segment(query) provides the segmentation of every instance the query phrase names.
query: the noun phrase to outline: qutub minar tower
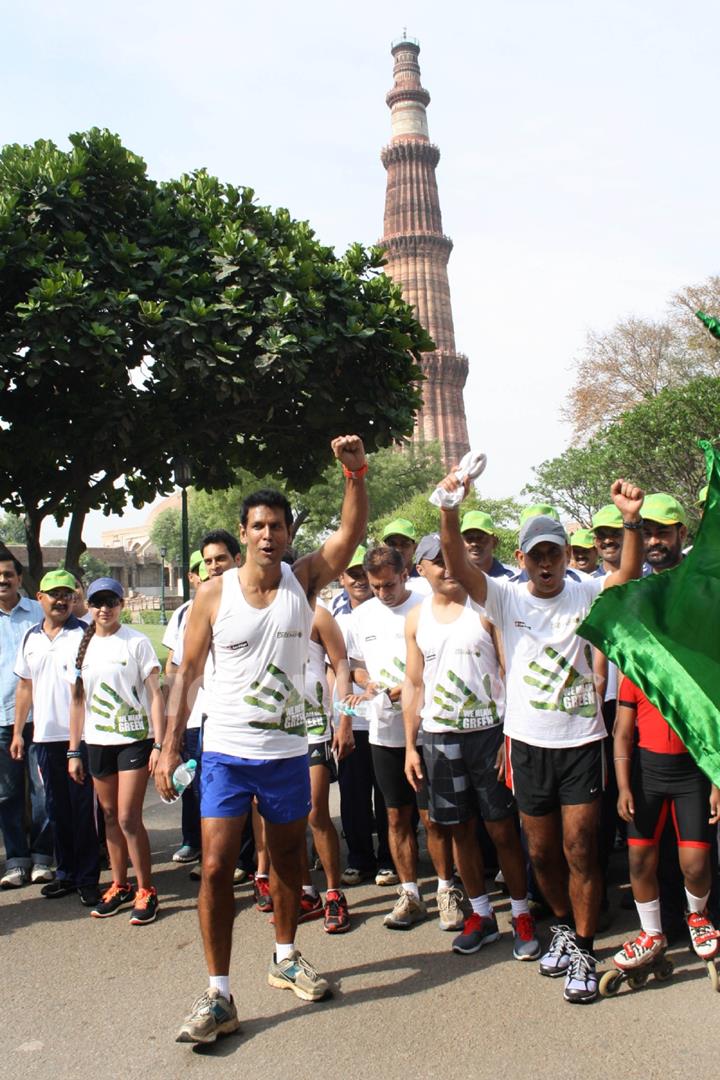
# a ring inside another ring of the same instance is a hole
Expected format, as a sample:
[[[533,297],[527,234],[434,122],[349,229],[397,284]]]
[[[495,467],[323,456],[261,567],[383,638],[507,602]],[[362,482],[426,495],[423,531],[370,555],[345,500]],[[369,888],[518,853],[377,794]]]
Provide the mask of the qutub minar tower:
[[[469,448],[463,393],[468,371],[468,359],[456,350],[447,266],[453,242],[443,233],[435,170],[440,157],[439,149],[429,141],[426,111],[431,96],[421,85],[418,58],[420,47],[417,41],[404,37],[392,45],[394,86],[385,97],[391,112],[392,138],[380,155],[387,174],[383,237],[380,243],[385,249],[387,261],[386,273],[402,287],[404,299],[415,308],[416,316],[436,344],[435,352],[423,354],[422,365],[426,380],[422,385],[424,405],[417,415],[414,442],[439,440],[446,466],[451,467]]]

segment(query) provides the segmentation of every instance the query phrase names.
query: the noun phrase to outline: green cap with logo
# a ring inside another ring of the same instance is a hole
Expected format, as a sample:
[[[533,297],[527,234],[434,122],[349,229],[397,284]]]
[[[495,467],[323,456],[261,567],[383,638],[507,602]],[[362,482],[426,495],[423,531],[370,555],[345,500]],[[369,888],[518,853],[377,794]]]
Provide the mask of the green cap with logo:
[[[399,518],[391,521],[384,529],[382,533],[381,540],[385,541],[389,536],[396,535],[400,535],[410,539],[414,542],[417,542],[417,532],[414,525],[407,519]]]
[[[556,508],[549,504],[534,504],[523,509],[520,516],[519,524],[521,526],[528,520],[534,517],[540,516],[553,518],[553,519],[560,522],[560,517]]]
[[[347,567],[348,570],[362,565],[367,549],[363,545],[359,545],[356,549]]]
[[[623,529],[623,523],[622,515],[613,502],[600,508],[592,518],[592,525],[593,529],[604,528],[612,528]]]
[[[490,515],[482,511],[476,510],[471,510],[464,514],[461,522],[460,529],[461,533],[471,530],[479,530],[494,536],[496,532],[494,524]]]
[[[595,536],[592,530],[584,529],[579,529],[569,535],[569,542],[571,547],[579,547],[589,549],[595,547]]]
[[[44,593],[48,593],[53,590],[62,588],[74,591],[77,589],[77,582],[74,576],[70,572],[63,569],[50,571],[44,575],[40,582],[39,591]]]
[[[681,524],[686,525],[687,521],[684,509],[676,499],[669,494],[660,492],[647,495],[644,500],[641,511],[643,519],[656,522],[664,525]]]

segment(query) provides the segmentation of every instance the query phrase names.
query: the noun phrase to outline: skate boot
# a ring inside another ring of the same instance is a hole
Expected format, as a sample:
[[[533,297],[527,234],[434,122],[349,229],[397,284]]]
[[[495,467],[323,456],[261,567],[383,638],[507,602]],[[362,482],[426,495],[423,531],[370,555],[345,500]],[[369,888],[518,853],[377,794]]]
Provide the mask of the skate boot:
[[[625,942],[613,958],[614,965],[622,971],[632,971],[652,963],[656,958],[667,949],[667,940],[664,934],[654,935],[641,931],[635,940]]]
[[[691,912],[687,913],[687,922],[693,949],[700,958],[706,961],[714,959],[720,950],[720,931],[716,930],[710,920],[706,909],[703,913]]]

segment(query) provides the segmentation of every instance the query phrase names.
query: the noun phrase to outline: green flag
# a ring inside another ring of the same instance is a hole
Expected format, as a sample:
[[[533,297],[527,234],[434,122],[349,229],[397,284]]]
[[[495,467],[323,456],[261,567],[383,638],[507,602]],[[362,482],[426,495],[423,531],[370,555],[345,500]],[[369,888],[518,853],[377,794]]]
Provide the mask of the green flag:
[[[700,443],[707,460],[709,487],[705,511],[693,549],[677,567],[602,592],[577,630],[620,668],[646,695],[685,744],[697,764],[716,785],[720,786],[720,454],[707,442]]]

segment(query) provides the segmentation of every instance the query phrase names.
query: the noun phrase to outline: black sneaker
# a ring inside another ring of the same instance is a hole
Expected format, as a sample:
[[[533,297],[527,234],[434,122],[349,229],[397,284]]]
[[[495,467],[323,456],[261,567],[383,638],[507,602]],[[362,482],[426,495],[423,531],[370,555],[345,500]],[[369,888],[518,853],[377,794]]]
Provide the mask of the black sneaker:
[[[104,918],[114,915],[122,905],[132,902],[135,898],[135,888],[127,882],[124,886],[114,881],[103,894],[100,902],[95,905],[91,911],[92,917]]]
[[[84,885],[77,888],[81,903],[85,906],[90,907],[94,907],[100,903],[100,894],[98,886],[94,885]]]
[[[131,913],[130,923],[134,925],[142,925],[154,922],[157,916],[158,906],[157,892],[155,886],[148,889],[138,889],[135,897],[135,901],[133,909]]]
[[[59,898],[70,894],[74,892],[76,888],[75,883],[66,879],[56,879],[56,880],[44,886],[40,891],[42,896],[49,899]]]

